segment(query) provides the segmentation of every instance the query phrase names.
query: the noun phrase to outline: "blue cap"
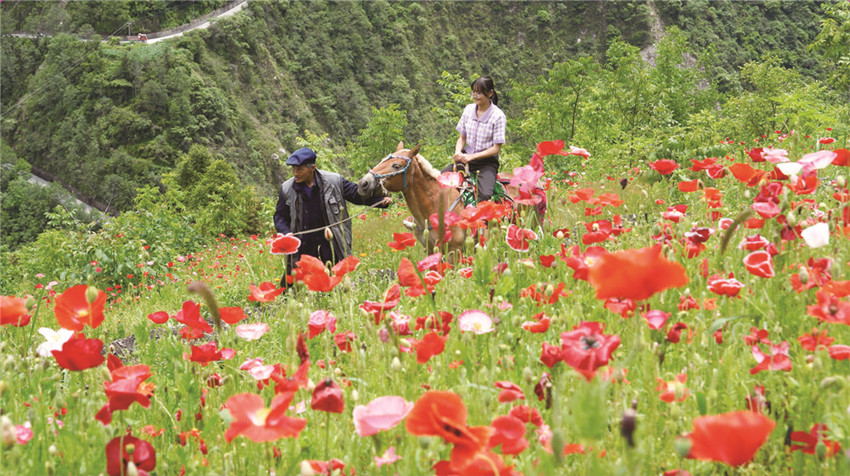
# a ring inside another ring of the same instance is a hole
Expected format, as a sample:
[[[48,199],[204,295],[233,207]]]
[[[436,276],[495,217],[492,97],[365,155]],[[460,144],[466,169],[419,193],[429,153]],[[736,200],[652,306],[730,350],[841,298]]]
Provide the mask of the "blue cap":
[[[287,165],[293,166],[297,166],[309,164],[315,164],[316,160],[316,155],[314,151],[309,148],[305,147],[297,150],[290,155],[286,162]]]

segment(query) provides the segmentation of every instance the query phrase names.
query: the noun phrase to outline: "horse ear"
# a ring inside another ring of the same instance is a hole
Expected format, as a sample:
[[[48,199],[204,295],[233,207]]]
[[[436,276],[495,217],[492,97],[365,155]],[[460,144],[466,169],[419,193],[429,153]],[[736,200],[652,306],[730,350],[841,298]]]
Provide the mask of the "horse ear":
[[[397,152],[403,150],[404,148],[404,146],[403,141],[400,141],[397,146]]]
[[[414,148],[410,150],[410,156],[411,158],[416,157],[416,156],[419,152],[420,149],[420,145],[418,143]]]

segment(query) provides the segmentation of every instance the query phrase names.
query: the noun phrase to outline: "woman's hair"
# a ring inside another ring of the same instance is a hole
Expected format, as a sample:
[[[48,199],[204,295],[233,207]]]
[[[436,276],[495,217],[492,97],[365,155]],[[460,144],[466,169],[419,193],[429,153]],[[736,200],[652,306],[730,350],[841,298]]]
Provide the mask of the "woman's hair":
[[[495,91],[495,87],[494,82],[492,78],[488,76],[482,76],[472,82],[471,87],[472,91],[484,94],[489,96],[489,92],[493,93],[489,100],[495,105],[498,105],[498,95]]]

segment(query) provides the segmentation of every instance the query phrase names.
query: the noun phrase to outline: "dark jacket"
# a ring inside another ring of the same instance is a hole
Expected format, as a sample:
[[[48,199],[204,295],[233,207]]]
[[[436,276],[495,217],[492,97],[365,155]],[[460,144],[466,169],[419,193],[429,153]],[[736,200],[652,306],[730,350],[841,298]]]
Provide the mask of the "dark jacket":
[[[357,192],[357,185],[347,180],[336,173],[315,169],[314,182],[321,200],[317,203],[305,203],[305,197],[296,190],[293,177],[282,184],[279,193],[279,198],[274,216],[275,227],[277,232],[285,234],[305,231],[305,214],[308,209],[321,211],[323,225],[335,224],[329,227],[333,235],[333,256],[316,256],[314,251],[317,246],[327,245],[323,230],[298,236],[302,241],[301,249],[307,250],[306,253],[326,261],[337,262],[352,254],[352,227],[345,201],[360,205],[370,205],[380,202],[384,197],[363,198]],[[297,253],[290,256],[287,265],[289,272],[294,264],[300,258],[301,250]]]

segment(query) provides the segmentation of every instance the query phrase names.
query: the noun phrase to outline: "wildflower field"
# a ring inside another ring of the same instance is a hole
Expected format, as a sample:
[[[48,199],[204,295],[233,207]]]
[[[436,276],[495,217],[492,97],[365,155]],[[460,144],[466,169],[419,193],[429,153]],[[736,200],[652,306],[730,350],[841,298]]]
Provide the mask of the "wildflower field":
[[[758,144],[726,143],[727,156],[655,161],[614,175],[550,172],[557,161],[578,158],[587,170],[594,168],[594,154],[558,141],[539,143],[526,166],[513,172],[521,187],[546,189],[548,212],[543,227],[508,218],[505,207],[487,202],[444,220],[471,229],[463,256],[446,257],[420,247],[400,224],[407,214],[402,203],[382,212],[353,208],[355,253],[330,270],[310,259],[300,261],[290,290],[277,288],[286,258],[299,244],[294,237],[224,237],[193,253],[159,263],[140,261],[136,283],[99,288],[84,282],[62,282],[58,269],[45,269],[14,296],[2,296],[2,380],[0,386],[3,474],[358,474],[362,475],[593,474],[850,474],[850,300],[850,207],[846,173],[850,160],[846,136],[834,140],[827,131],[777,133]],[[89,266],[99,273],[96,255]]]

